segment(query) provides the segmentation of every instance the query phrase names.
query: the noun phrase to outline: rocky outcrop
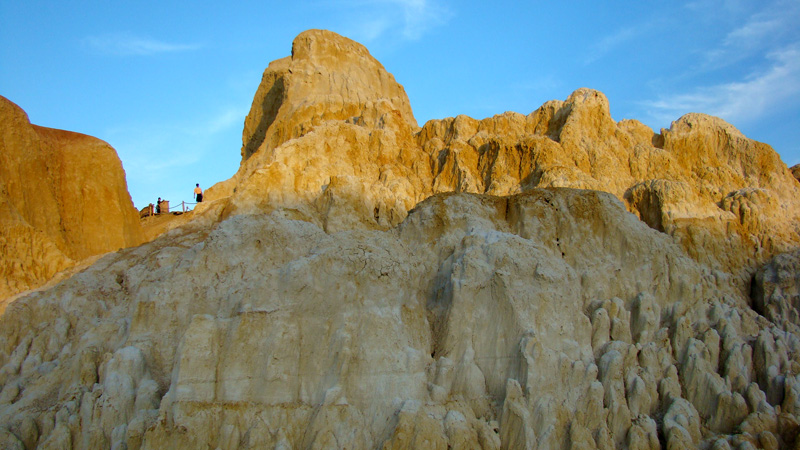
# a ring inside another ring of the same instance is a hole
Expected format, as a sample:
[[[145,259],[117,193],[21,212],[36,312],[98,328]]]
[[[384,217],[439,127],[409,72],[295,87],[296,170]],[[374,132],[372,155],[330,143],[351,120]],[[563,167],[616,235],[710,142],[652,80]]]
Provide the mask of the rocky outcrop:
[[[775,254],[798,247],[799,187],[777,155],[769,146],[748,139],[732,126],[717,118],[699,114],[686,114],[658,135],[634,119],[616,122],[610,116],[608,102],[603,94],[589,89],[578,89],[565,102],[551,101],[527,116],[508,113],[479,121],[465,116],[428,122],[416,136],[418,142],[435,160],[433,192],[473,192],[504,195],[525,191],[535,187],[566,187],[600,190],[614,194],[635,214],[653,228],[675,236],[692,256],[716,269],[735,274],[744,287],[755,268]]]
[[[404,90],[383,67],[362,45],[328,31],[312,30],[301,34],[293,42],[291,56],[271,63],[265,72],[244,125],[241,168],[231,179],[211,187],[206,193],[206,201],[228,198],[227,215],[278,207],[291,208],[301,217],[313,221],[329,231],[353,228],[388,228],[399,224],[413,206],[430,194],[430,158],[414,143],[413,133],[417,126]]]
[[[269,65],[245,125],[242,166],[234,177],[213,187],[185,223],[140,246],[105,255],[93,265],[50,288],[19,297],[0,318],[0,446],[5,448],[226,449],[352,448],[594,449],[795,448],[800,442],[800,340],[797,334],[798,253],[797,224],[797,182],[768,146],[750,140],[721,120],[690,113],[657,134],[637,121],[613,121],[602,93],[581,88],[564,101],[550,101],[529,116],[508,113],[479,121],[463,116],[415,126],[403,91],[362,46],[329,32],[309,31],[296,38],[292,56]]]
[[[291,56],[271,62],[265,72],[244,125],[242,154],[243,162],[262,148],[274,148],[286,141],[303,135],[318,125],[330,121],[347,121],[373,128],[385,121],[387,113],[395,113],[399,122],[413,128],[417,126],[404,89],[362,45],[326,30],[310,30],[299,35],[293,42]]]
[[[56,273],[87,257],[141,243],[144,239],[127,189],[124,172],[115,151],[103,141],[86,135],[31,125],[25,112],[7,99],[0,97],[0,248],[4,257],[0,260],[0,299],[41,284]]]
[[[783,327],[786,331],[800,335],[800,250],[789,253],[780,254],[759,269],[756,273],[753,280],[753,291],[752,296],[754,309],[773,322]]]
[[[800,164],[796,164],[789,169],[796,180],[800,181]]]
[[[509,195],[540,187],[568,187],[610,192],[651,227],[674,236],[696,260],[735,277],[741,289],[747,289],[754,270],[773,256],[800,246],[800,187],[770,146],[753,141],[719,118],[694,113],[685,115],[658,134],[636,120],[613,121],[605,95],[590,89],[578,89],[564,101],[550,101],[528,116],[509,112],[482,120],[462,116],[429,122],[417,129],[404,90],[361,45],[328,31],[312,30],[299,35],[293,45],[292,56],[273,62],[266,70],[243,129],[242,166],[234,177],[209,189],[208,200],[225,199],[227,214],[284,207],[330,231],[358,228],[388,229],[399,224],[414,205],[435,192],[460,192]]]

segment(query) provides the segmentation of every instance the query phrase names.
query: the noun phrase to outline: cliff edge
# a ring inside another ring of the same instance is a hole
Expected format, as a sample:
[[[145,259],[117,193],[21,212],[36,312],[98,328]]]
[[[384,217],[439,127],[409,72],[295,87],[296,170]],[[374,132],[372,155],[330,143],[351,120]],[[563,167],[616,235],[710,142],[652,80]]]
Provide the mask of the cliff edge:
[[[32,125],[24,111],[6,98],[0,97],[0,246],[3,256],[0,260],[0,299],[37,286],[48,280],[56,273],[87,257],[143,243],[143,235],[128,191],[121,163],[114,150],[106,142],[82,134]]]

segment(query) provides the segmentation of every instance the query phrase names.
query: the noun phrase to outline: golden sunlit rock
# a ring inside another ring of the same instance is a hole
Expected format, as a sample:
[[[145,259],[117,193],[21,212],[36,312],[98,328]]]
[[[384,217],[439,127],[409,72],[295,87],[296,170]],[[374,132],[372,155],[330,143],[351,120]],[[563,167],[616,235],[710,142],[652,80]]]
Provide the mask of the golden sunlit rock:
[[[150,242],[111,253],[55,285],[18,297],[0,318],[0,448],[84,449],[413,449],[594,449],[795,448],[800,427],[800,266],[798,225],[800,185],[770,146],[750,140],[719,118],[689,113],[658,133],[634,120],[613,121],[605,95],[582,87],[563,101],[550,101],[529,115],[506,113],[482,120],[459,116],[417,125],[402,86],[359,44],[328,31],[310,30],[295,38],[291,56],[269,64],[244,125],[241,167],[233,177],[210,188],[192,213],[149,228]],[[11,250],[47,253],[55,272],[78,257],[61,249],[58,239],[32,232]],[[5,229],[26,231],[32,222],[5,206]]]
[[[87,257],[140,244],[144,239],[126,184],[124,171],[115,151],[105,142],[82,134],[31,125],[25,112],[7,99],[0,97],[0,225],[0,248],[3,256],[0,260],[0,300],[24,290],[38,286],[60,271]]]

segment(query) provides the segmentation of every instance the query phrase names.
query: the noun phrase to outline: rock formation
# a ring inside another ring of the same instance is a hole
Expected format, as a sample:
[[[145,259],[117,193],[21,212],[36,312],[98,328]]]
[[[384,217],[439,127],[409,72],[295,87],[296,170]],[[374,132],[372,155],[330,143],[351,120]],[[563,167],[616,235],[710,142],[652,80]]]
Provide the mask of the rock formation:
[[[527,116],[509,113],[478,121],[465,116],[426,123],[416,140],[432,155],[438,155],[434,171],[434,192],[461,191],[506,195],[538,187],[568,187],[600,190],[614,194],[634,213],[653,228],[671,234],[684,243],[687,251],[713,268],[733,273],[747,283],[752,273],[752,266],[766,260],[770,255],[791,249],[798,244],[798,230],[797,215],[798,187],[775,152],[768,146],[745,138],[740,132],[720,119],[700,114],[686,114],[658,135],[634,119],[615,123],[611,118],[607,98],[597,91],[578,89],[565,102],[551,101]]]
[[[0,250],[0,300],[14,294],[40,285],[59,271],[72,266],[81,259],[141,243],[143,239],[136,213],[127,190],[124,171],[115,151],[106,143],[90,136],[32,125],[24,111],[4,97],[0,97]]]
[[[298,214],[330,231],[359,227],[387,229],[400,223],[410,209],[430,194],[431,176],[430,157],[414,143],[414,132],[417,126],[404,90],[383,67],[363,46],[328,31],[314,30],[297,36],[292,46],[292,56],[272,62],[265,71],[244,126],[241,167],[233,178],[210,188],[206,193],[206,201],[229,196],[228,212],[263,211],[276,207],[293,208]]]
[[[614,194],[649,226],[675,236],[696,259],[736,277],[743,290],[748,285],[756,266],[778,253],[790,250],[800,243],[797,201],[800,189],[782,161],[768,145],[749,140],[733,127],[720,119],[700,114],[687,114],[658,134],[636,120],[613,121],[605,95],[589,89],[578,89],[565,101],[550,101],[529,115],[507,113],[479,121],[466,116],[430,121],[417,130],[404,90],[360,45],[327,31],[312,31],[301,34],[293,44],[292,56],[271,63],[265,72],[244,126],[241,168],[234,177],[209,189],[208,200],[226,198],[226,214],[286,207],[330,232],[355,227],[387,229],[400,223],[415,204],[436,192],[459,192],[509,195],[540,187],[568,187],[600,190]]]
[[[292,56],[272,63],[265,72],[244,127],[241,169],[229,180],[212,187],[186,223],[145,244],[112,253],[55,286],[18,298],[0,319],[0,444],[3,448],[222,449],[421,448],[524,449],[796,448],[800,431],[800,257],[798,250],[799,185],[769,146],[752,141],[718,118],[689,113],[658,134],[636,121],[614,122],[602,93],[581,88],[564,101],[550,101],[528,116],[509,113],[478,121],[462,115],[417,126],[402,88],[361,45],[329,32],[311,30],[294,40]]]

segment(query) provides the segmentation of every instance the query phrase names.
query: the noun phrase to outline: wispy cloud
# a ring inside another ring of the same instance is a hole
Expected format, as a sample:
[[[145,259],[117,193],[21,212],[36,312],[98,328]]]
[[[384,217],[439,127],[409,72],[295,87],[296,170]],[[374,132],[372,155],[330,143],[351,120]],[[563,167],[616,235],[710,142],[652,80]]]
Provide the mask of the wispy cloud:
[[[358,38],[364,40],[365,42],[369,42],[373,41],[385,33],[389,29],[391,25],[387,19],[383,17],[377,17],[369,20],[365,20],[359,24],[358,29],[359,34]]]
[[[230,167],[230,175],[234,172],[239,160],[240,133],[247,109],[243,107],[227,106],[191,119],[185,119],[173,122],[150,121],[122,126],[107,130],[102,137],[116,149],[124,165],[131,194],[136,204],[140,207],[159,196],[175,200],[188,200],[191,193],[186,187],[198,182],[208,185],[221,180],[208,178],[205,174],[209,167]]]
[[[796,24],[800,19],[800,4],[795,0],[698,0],[686,6],[709,22],[708,27],[725,26],[719,38],[704,50],[695,54],[695,59],[685,65],[692,68],[671,81],[683,85],[694,82],[695,87],[679,90],[666,88],[662,82],[661,89],[670,89],[652,101],[641,103],[652,124],[665,124],[688,112],[701,112],[717,116],[735,124],[752,124],[776,111],[800,104],[800,33]],[[724,80],[716,83],[705,81],[714,78]]]
[[[449,10],[439,3],[432,0],[387,0],[388,2],[396,5],[403,10],[404,23],[403,28],[403,35],[408,39],[414,40],[418,39],[431,28],[445,23],[449,18],[450,14]]]
[[[242,126],[248,111],[235,108],[228,108],[221,111],[215,116],[209,119],[205,128],[208,133],[217,133],[225,130],[235,125]]]
[[[717,116],[733,123],[745,123],[757,120],[773,110],[800,101],[800,41],[766,55],[770,63],[766,70],[752,73],[740,81],[698,88],[690,92],[663,96],[654,101],[644,103],[648,116],[660,123],[665,123],[689,112],[701,112]]]
[[[600,59],[613,50],[622,44],[634,38],[640,33],[641,27],[639,26],[633,26],[620,29],[613,33],[603,38],[591,46],[589,56],[583,61],[586,66]]]
[[[84,39],[84,43],[91,49],[100,53],[121,56],[127,56],[134,55],[143,56],[164,53],[180,52],[196,50],[200,48],[200,45],[168,42],[161,41],[147,37],[137,36],[124,33],[117,33],[98,36],[91,36]]]
[[[740,24],[728,32],[718,46],[706,52],[706,60],[702,70],[712,70],[729,66],[755,55],[766,53],[782,41],[798,39],[797,24],[800,19],[800,4],[796,1],[777,0],[761,3],[759,9],[751,14],[737,18]]]
[[[352,32],[358,40],[369,42],[380,38],[390,33],[408,40],[417,40],[432,29],[448,22],[452,15],[450,9],[438,0],[341,0],[335,4],[345,9],[358,11],[358,21],[351,24],[353,28]]]
[[[772,35],[778,29],[785,25],[784,21],[779,17],[756,17],[727,34],[725,41],[725,45],[729,47],[740,46],[744,43],[763,40],[764,37]]]

